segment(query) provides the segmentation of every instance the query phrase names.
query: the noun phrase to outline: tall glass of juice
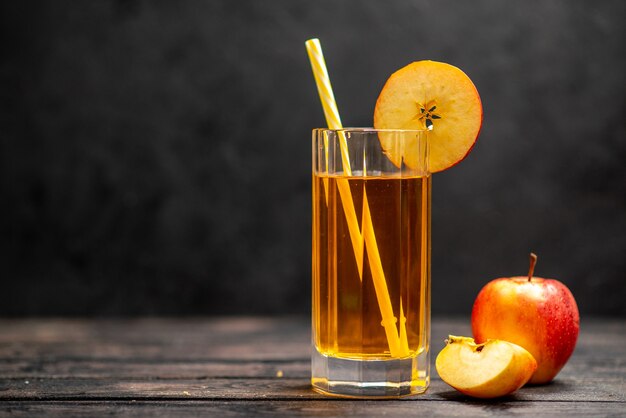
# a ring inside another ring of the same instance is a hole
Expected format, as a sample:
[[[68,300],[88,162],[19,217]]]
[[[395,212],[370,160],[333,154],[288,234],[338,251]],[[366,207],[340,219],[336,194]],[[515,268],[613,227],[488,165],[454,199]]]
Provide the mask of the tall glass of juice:
[[[350,397],[374,397],[391,398],[424,392],[429,383],[430,295],[430,235],[431,177],[428,167],[429,144],[427,130],[377,130],[369,128],[313,129],[312,246],[312,384],[315,390],[327,394]]]

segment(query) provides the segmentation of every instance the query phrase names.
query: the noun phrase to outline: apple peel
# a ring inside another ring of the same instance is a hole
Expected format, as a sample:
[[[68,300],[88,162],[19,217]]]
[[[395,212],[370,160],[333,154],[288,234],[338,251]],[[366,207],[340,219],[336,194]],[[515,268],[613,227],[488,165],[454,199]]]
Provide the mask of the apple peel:
[[[473,305],[471,320],[473,335],[478,343],[491,339],[501,339],[520,345],[530,352],[538,363],[538,367],[528,383],[535,384],[544,384],[553,380],[567,362],[574,351],[579,334],[580,318],[577,304],[570,290],[558,280],[533,276],[537,256],[531,253],[530,266],[528,276],[504,277],[490,281],[481,289]]]

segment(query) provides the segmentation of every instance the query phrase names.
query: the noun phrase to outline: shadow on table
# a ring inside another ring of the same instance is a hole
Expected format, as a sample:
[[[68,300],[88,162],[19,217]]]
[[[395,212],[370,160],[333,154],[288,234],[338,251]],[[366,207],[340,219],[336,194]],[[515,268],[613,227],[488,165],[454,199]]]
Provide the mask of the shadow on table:
[[[522,399],[516,394],[518,393],[493,399],[484,399],[474,398],[464,395],[457,391],[451,390],[452,391],[442,392],[435,395],[447,401],[463,403],[465,405],[472,405],[480,407],[484,410],[487,410],[495,412],[504,412],[515,406],[515,408],[519,408],[520,404],[518,402]],[[512,404],[516,401],[515,405]]]
[[[454,390],[451,390],[434,394],[432,395],[447,401],[463,403],[463,404],[480,406],[487,410],[496,411],[505,411],[513,407],[514,402],[517,409],[521,406],[520,401],[524,401],[535,400],[555,392],[563,392],[573,389],[572,385],[556,380],[546,384],[536,385],[527,385],[510,395],[492,399],[485,399],[473,398]]]

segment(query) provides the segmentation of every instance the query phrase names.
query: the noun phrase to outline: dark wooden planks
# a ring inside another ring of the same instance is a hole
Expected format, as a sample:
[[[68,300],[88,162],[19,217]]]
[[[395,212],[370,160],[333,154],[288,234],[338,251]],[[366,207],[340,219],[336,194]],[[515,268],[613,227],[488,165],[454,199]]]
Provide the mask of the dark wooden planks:
[[[24,359],[0,361],[0,378],[21,379],[52,378],[117,378],[130,379],[134,378],[147,379],[153,378],[172,379],[233,378],[245,377],[264,378],[271,378],[281,374],[285,377],[296,378],[307,378],[310,374],[310,363],[308,359],[294,360],[274,360],[270,361],[254,360],[202,360],[174,361],[170,360],[152,361],[145,361],[141,359],[126,359],[104,358],[91,360],[87,358],[60,358],[58,359]],[[603,353],[598,353],[587,356],[574,355],[559,376],[576,376],[612,378],[626,377],[626,358]]]
[[[310,357],[310,331],[307,318],[283,318],[279,319],[248,317],[247,318],[175,319],[91,320],[0,320],[0,359],[39,358],[87,358],[91,359],[106,358],[138,358],[144,360],[232,359],[243,360],[255,359],[270,360],[305,359]]]
[[[246,360],[199,360],[177,361],[168,360],[156,361],[145,361],[141,359],[127,359],[121,360],[108,358],[91,360],[82,358],[66,359],[53,359],[43,360],[23,359],[15,361],[0,362],[0,379],[5,378],[17,379],[60,378],[100,379],[104,378],[135,379],[148,379],[152,378],[167,379],[190,379],[246,377],[263,378],[271,378],[281,374],[285,377],[298,377],[305,378],[310,375],[310,363],[309,359],[295,360],[268,361]]]
[[[4,379],[0,384],[0,399],[11,400],[46,399],[44,400],[91,399],[245,399],[251,400],[260,399],[292,400],[297,399],[325,399],[325,397],[311,390],[308,378],[284,378],[260,378],[249,379],[241,378],[233,379],[217,378],[188,380],[184,379],[77,379],[73,378],[24,380],[20,379]],[[586,378],[559,377],[553,384],[523,388],[511,398],[520,401],[583,401],[626,402],[623,390],[623,378]],[[433,379],[429,390],[418,398],[434,400],[463,400],[464,396],[453,390],[439,379]]]
[[[36,415],[44,412],[51,415],[93,413],[130,415],[195,415],[244,416],[249,413],[284,416],[320,415],[391,416],[497,416],[509,413],[527,415],[618,416],[626,407],[624,380],[626,373],[626,323],[618,320],[588,320],[583,322],[577,351],[555,381],[549,385],[524,388],[511,397],[493,402],[479,402],[464,397],[440,381],[432,367],[433,383],[426,394],[402,400],[379,402],[349,401],[323,397],[309,389],[310,328],[308,318],[223,318],[207,319],[184,319],[88,320],[0,320],[0,414],[11,412],[12,416]],[[447,334],[470,335],[469,320],[437,319],[433,323],[432,352],[438,353]]]
[[[240,401],[118,401],[100,402],[96,401],[70,402],[65,401],[55,402],[8,402],[0,405],[0,416],[23,417],[39,416],[43,415],[53,417],[111,415],[129,417],[142,417],[146,416],[163,417],[195,417],[199,416],[234,417],[266,416],[271,417],[307,417],[311,416],[336,417],[416,417],[491,417],[514,416],[549,417],[624,417],[623,405],[603,402],[521,402],[514,400],[484,401],[475,400],[453,401],[429,401],[420,399],[393,401],[314,400],[310,401]]]
[[[166,359],[184,361],[192,359],[275,360],[279,361],[308,359],[310,352],[310,330],[308,318],[265,318],[246,317],[205,319],[200,318],[172,319],[94,320],[0,319],[0,360],[25,358],[126,359],[133,358],[145,361]],[[597,347],[604,353],[624,356],[626,352],[626,321],[593,319],[583,320],[577,353],[583,355],[598,354]],[[469,320],[434,319],[432,329],[432,347],[435,352],[442,348],[447,334],[470,335]]]

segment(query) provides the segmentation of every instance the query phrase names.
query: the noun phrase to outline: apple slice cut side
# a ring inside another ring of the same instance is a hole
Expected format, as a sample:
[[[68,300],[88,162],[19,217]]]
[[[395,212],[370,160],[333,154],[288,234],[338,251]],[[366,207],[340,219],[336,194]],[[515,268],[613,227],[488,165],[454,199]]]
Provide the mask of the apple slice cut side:
[[[458,163],[468,155],[477,139],[482,123],[483,113],[481,101],[476,88],[467,75],[457,67],[444,63],[432,61],[418,61],[410,64],[393,73],[387,81],[378,98],[374,113],[374,128],[379,129],[428,129],[430,142],[429,171],[436,172],[444,170]],[[403,161],[409,168],[417,168],[418,161],[417,142],[407,144],[401,149],[392,137],[380,133],[379,138],[387,156],[399,168]]]
[[[482,344],[476,344],[472,338],[451,336],[448,338],[446,346],[438,355],[436,361],[436,368],[442,380],[459,391],[467,395],[479,398],[493,398],[507,395],[514,392],[528,382],[537,367],[537,363],[530,353],[523,348],[515,344],[500,340],[490,340]]]

